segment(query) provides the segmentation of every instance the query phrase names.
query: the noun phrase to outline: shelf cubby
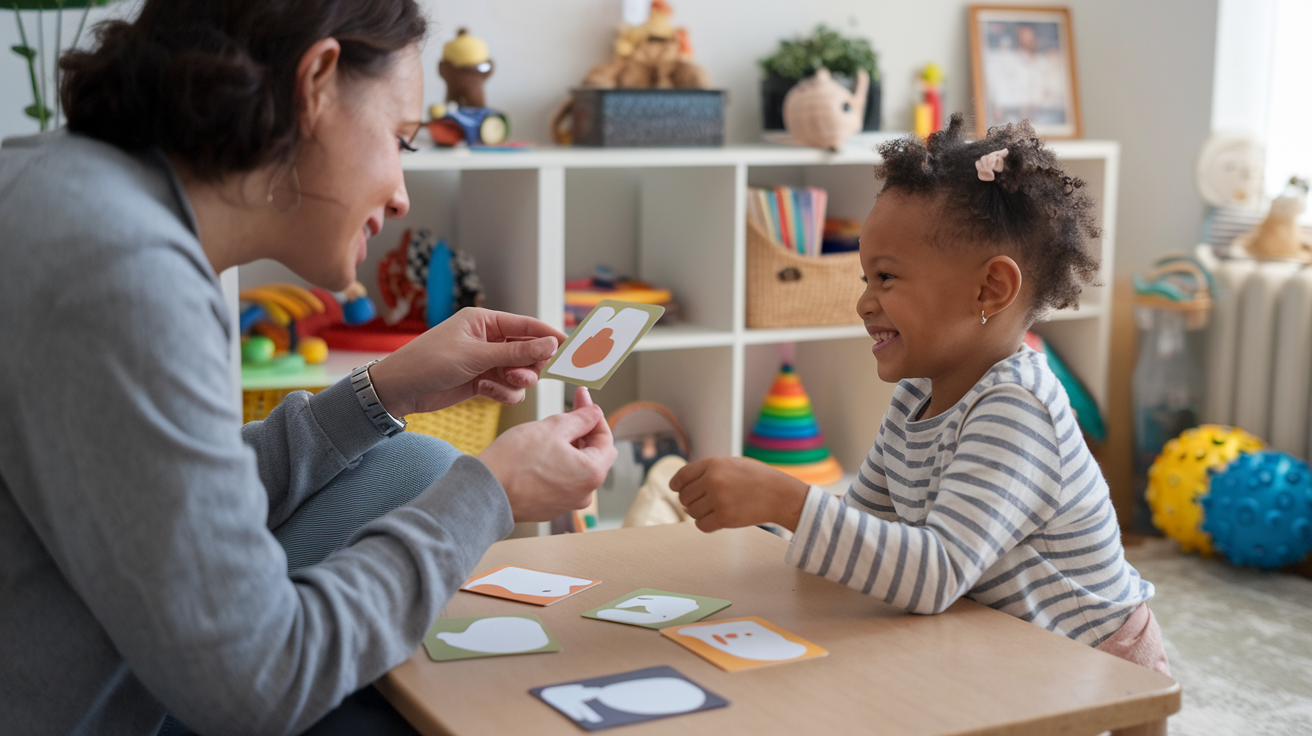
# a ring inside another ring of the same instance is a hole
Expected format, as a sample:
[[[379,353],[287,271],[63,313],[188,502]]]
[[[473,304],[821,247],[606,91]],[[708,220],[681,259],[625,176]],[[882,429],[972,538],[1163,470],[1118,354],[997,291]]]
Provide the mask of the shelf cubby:
[[[819,186],[829,191],[829,215],[863,220],[881,186],[872,173],[879,158],[868,139],[835,153],[796,147],[764,145],[698,149],[543,149],[512,154],[430,150],[403,156],[412,211],[403,222],[388,223],[361,269],[361,280],[372,289],[378,257],[395,247],[404,228],[428,228],[476,258],[490,308],[532,315],[559,328],[563,323],[565,279],[587,276],[598,263],[673,291],[681,320],[654,328],[595,400],[608,411],[632,400],[658,401],[674,411],[689,433],[695,457],[738,454],[779,364],[779,344],[794,343],[795,362],[830,446],[849,474],[856,471],[873,441],[893,388],[879,380],[868,337],[860,324],[777,329],[749,329],[745,326],[746,206],[749,186]],[[1036,327],[1106,410],[1110,291],[1104,286],[1088,289],[1079,310],[1058,311]],[[1119,145],[1102,140],[1050,143],[1070,172],[1086,181],[1104,234],[1095,244],[1102,261],[1100,283],[1110,283],[1114,245]],[[573,388],[544,379],[523,404],[503,411],[503,427],[563,411]],[[282,267],[264,262],[241,268],[242,285],[294,278]]]

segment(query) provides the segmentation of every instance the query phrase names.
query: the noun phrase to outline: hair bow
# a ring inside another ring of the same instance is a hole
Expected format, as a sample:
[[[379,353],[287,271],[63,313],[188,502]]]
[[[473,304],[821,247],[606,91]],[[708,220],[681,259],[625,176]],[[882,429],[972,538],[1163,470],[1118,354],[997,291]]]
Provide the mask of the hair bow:
[[[978,174],[979,179],[986,182],[995,180],[995,172],[999,172],[1003,171],[1005,157],[1010,153],[1008,149],[1004,148],[980,157],[975,164]]]

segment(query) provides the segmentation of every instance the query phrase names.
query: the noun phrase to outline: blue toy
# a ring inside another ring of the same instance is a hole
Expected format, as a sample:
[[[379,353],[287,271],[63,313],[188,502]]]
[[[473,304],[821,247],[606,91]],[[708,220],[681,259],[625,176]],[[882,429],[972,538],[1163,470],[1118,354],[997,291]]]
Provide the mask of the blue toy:
[[[1241,456],[1212,478],[1209,493],[1200,500],[1205,511],[1202,529],[1211,535],[1214,548],[1223,554],[1234,564],[1273,569],[1297,563],[1312,550],[1312,471],[1308,464],[1284,452],[1266,450]]]
[[[504,143],[509,136],[510,128],[509,121],[505,114],[491,108],[479,107],[462,107],[452,104],[445,109],[444,115],[437,117],[428,124],[430,132],[435,143],[440,146],[453,146],[462,141],[470,145],[484,145],[493,146]]]

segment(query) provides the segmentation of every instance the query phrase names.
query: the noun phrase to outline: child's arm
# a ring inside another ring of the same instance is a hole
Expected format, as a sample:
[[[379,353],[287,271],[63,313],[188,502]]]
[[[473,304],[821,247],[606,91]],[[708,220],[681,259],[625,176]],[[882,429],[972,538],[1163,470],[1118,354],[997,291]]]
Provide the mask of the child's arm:
[[[802,483],[762,465],[747,472],[749,460],[718,458],[688,466],[703,465],[678,484],[672,483],[703,530],[775,521],[796,531],[787,560],[803,569],[916,613],[939,613],[972,588],[986,569],[1057,514],[1061,489],[1061,463],[1055,427],[1043,404],[1027,391],[1011,384],[989,389],[966,418],[952,462],[942,470],[939,487],[923,526],[913,526],[866,513],[863,506],[841,500],[815,489],[806,492]]]

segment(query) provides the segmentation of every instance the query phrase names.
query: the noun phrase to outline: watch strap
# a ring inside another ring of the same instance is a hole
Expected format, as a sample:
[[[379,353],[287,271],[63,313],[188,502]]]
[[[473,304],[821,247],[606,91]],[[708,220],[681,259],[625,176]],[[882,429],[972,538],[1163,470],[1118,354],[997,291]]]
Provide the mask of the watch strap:
[[[390,437],[406,429],[407,424],[405,420],[396,418],[389,413],[378,398],[372,382],[369,370],[373,365],[377,364],[380,360],[374,360],[353,370],[350,378],[352,387],[361,406],[365,413],[384,436]]]

